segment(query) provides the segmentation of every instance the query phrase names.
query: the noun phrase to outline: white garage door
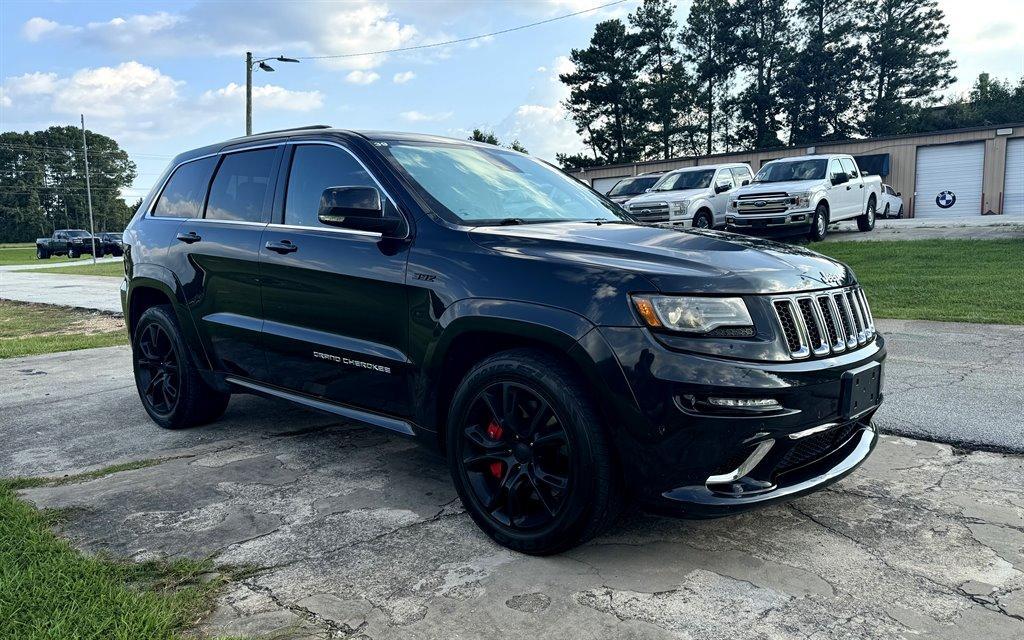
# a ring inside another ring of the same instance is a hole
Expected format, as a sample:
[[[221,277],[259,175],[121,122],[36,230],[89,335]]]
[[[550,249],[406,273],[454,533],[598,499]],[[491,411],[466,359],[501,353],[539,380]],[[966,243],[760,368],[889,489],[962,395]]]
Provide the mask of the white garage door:
[[[1024,215],[1024,138],[1008,140],[1007,149],[1003,212],[1008,215]]]
[[[627,176],[618,176],[620,177],[606,178],[597,178],[592,181],[592,188],[600,193],[605,194],[620,180]]]
[[[917,151],[916,173],[915,216],[920,218],[980,215],[981,208],[984,156],[985,146],[983,142],[965,144],[955,144],[919,147]]]

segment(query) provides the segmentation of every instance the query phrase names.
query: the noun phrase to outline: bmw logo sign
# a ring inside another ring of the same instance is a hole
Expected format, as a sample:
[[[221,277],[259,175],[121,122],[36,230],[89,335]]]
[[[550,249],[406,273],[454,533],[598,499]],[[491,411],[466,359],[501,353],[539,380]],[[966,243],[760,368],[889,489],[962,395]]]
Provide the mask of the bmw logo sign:
[[[754,206],[757,207],[763,207],[767,205],[767,202],[764,200],[758,200],[754,202]]]
[[[952,191],[946,190],[939,193],[936,197],[935,201],[937,206],[943,209],[947,209],[953,206],[956,202],[956,195]]]

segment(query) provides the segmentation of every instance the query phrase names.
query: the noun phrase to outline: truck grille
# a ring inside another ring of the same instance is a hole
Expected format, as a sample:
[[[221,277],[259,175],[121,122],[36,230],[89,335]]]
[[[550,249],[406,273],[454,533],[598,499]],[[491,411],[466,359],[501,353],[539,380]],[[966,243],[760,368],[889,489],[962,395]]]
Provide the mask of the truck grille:
[[[786,212],[790,203],[790,198],[786,192],[772,192],[771,193],[753,194],[746,194],[738,197],[736,203],[736,213],[741,214],[774,214]]]
[[[870,342],[875,333],[872,315],[862,288],[856,286],[826,291],[773,297],[772,306],[791,355],[795,360],[813,356],[820,357],[854,350]]]
[[[668,222],[670,218],[669,211],[669,206],[667,202],[648,202],[629,206],[629,211],[634,217],[643,222]]]

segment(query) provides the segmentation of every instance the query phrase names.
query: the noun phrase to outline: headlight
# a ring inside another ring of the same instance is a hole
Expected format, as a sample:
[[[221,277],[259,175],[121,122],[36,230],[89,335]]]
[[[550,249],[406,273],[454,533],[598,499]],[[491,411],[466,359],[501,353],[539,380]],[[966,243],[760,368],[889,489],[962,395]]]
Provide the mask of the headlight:
[[[737,209],[738,207],[738,200],[731,200],[729,204],[730,208],[733,209]]]
[[[648,326],[654,328],[664,328],[676,331],[695,333],[706,333],[723,326],[752,327],[753,323],[743,299],[734,297],[656,296],[633,296],[634,304],[638,312]]]
[[[673,202],[669,204],[670,212],[671,213],[680,215],[684,215],[690,203],[689,201],[683,201],[681,202]]]
[[[802,192],[790,194],[790,203],[797,208],[809,208],[812,194],[809,192]]]

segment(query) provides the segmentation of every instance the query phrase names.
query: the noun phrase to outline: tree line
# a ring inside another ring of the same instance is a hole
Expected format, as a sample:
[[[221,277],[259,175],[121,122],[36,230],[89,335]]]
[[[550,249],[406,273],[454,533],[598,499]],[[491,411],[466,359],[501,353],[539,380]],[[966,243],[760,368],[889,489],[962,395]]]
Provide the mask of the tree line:
[[[981,76],[969,98],[935,110],[940,92],[953,84],[955,64],[944,45],[948,34],[945,15],[934,0],[695,0],[681,25],[674,0],[646,0],[624,20],[612,19],[597,23],[588,47],[570,51],[575,70],[559,76],[570,92],[564,103],[589,152],[557,157],[565,168],[805,144],[863,136],[882,136],[977,124],[1001,111],[1002,122],[1024,119],[1024,79],[1015,86]]]
[[[89,228],[82,131],[74,126],[54,126],[43,131],[0,133],[0,242],[26,242],[42,236],[48,236],[57,228]],[[112,138],[87,130],[91,192],[96,231],[121,231],[139,204],[130,207],[121,198],[121,189],[130,186],[136,177],[136,165]]]

